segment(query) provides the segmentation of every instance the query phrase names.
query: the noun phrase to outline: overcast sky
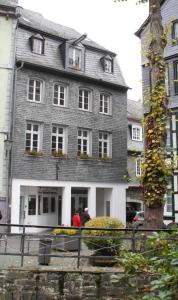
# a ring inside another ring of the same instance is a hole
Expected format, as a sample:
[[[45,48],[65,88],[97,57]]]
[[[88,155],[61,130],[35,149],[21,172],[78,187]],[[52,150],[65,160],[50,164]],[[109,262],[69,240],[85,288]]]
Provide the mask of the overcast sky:
[[[74,28],[75,29],[82,34],[87,33],[88,37],[103,46],[117,54],[117,58],[125,79],[128,86],[132,88],[128,93],[128,99],[137,100],[141,99],[141,89],[140,46],[140,41],[134,34],[146,18],[148,15],[148,8],[147,4],[137,5],[135,4],[136,0],[128,0],[128,3],[123,2],[119,3],[112,0],[45,0],[19,0],[19,3],[22,7],[39,12],[46,18],[59,24]]]

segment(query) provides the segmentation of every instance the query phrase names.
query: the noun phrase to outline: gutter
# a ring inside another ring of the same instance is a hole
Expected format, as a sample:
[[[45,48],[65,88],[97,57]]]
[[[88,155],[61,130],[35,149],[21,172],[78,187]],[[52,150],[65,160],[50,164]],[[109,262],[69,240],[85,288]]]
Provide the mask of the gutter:
[[[84,74],[78,74],[57,69],[50,67],[44,66],[37,64],[25,61],[17,60],[16,65],[22,64],[23,61],[24,68],[25,67],[30,68],[35,70],[40,71],[40,70],[47,73],[52,73],[58,75],[60,74],[61,75],[65,77],[74,79],[87,82],[96,83],[103,86],[109,86],[115,89],[123,90],[126,91],[131,88],[128,87],[128,86],[106,81],[100,78],[100,79],[95,78],[83,75]]]

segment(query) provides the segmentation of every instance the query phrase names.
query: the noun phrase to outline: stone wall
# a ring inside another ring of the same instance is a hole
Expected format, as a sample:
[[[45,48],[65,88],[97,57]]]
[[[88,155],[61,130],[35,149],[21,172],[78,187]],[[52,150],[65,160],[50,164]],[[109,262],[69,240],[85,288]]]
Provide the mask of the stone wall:
[[[113,300],[129,300],[131,295],[131,291],[128,287],[129,280],[123,279],[123,273],[119,272],[115,269],[108,270],[106,269],[100,269],[92,271],[70,270],[64,271],[60,270],[30,269],[32,270],[13,269],[1,270],[0,275],[0,300],[53,300],[57,299],[66,300],[88,300],[92,299]],[[136,278],[131,278],[133,284],[134,279],[134,284],[138,286],[141,291],[144,285],[145,278],[141,275]],[[113,282],[113,276],[118,276],[118,282]]]

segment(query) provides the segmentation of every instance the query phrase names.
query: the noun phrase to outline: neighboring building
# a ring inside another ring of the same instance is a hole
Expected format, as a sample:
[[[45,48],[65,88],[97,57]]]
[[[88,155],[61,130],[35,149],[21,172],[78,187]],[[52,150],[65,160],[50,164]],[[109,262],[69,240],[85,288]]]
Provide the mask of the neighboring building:
[[[127,100],[127,118],[128,122],[127,139],[127,154],[128,152],[127,160],[128,184],[128,188],[126,193],[127,199],[127,206],[133,208],[137,211],[143,210],[143,192],[142,187],[140,183],[141,169],[141,163],[143,155],[143,131],[142,127],[143,109],[143,103],[140,101]]]
[[[71,224],[71,215],[75,208],[81,210],[87,206],[91,217],[105,215],[109,215],[120,218],[125,223],[126,192],[127,184],[125,180],[127,165],[127,88],[114,53],[88,39],[86,35],[81,35],[73,29],[56,24],[43,18],[41,14],[22,9],[16,32],[16,70],[14,74],[14,83],[15,87],[13,116],[11,174],[12,183],[11,200],[11,223],[46,225]]]
[[[164,54],[166,65],[166,88],[172,115],[168,123],[167,134],[167,138],[168,154],[172,150],[176,159],[178,152],[178,138],[177,140],[178,132],[177,120],[178,118],[178,1],[172,0],[161,0],[161,10],[163,25],[168,28],[167,43]],[[165,219],[172,219],[178,221],[178,172],[176,169],[175,173],[174,178],[170,179],[170,183],[168,187],[167,200],[165,207],[164,216]],[[146,99],[149,94],[150,86],[150,70],[147,58],[144,56],[142,56],[142,66],[143,88],[144,99]],[[149,38],[149,17],[135,34],[141,38],[142,50],[143,54],[147,48]]]
[[[10,204],[9,199],[9,195],[10,191],[9,187],[10,183],[9,181],[10,163],[11,132],[12,97],[13,89],[14,58],[15,44],[15,30],[17,23],[17,19],[19,16],[19,8],[18,8],[15,0],[9,1],[1,0],[0,3],[0,208],[3,217],[1,222],[5,222],[8,218],[8,208]]]

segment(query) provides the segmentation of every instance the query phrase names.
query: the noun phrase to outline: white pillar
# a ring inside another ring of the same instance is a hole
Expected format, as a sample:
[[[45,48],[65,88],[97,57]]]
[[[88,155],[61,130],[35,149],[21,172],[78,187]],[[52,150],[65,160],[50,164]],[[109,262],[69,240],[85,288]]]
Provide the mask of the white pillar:
[[[11,224],[19,224],[20,208],[20,183],[19,183],[14,180],[12,182],[12,193],[11,210]],[[18,233],[19,231],[19,227],[12,227],[11,230],[12,233]]]
[[[70,226],[71,224],[71,187],[72,186],[68,185],[67,186],[63,188],[62,199],[62,224],[67,225],[65,226]]]
[[[93,186],[89,188],[88,191],[88,211],[91,218],[96,217],[96,187],[93,187]]]
[[[111,200],[111,216],[117,218],[123,222],[125,225],[126,221],[126,190],[127,186],[123,184],[119,184],[121,185],[115,186],[113,188]]]

